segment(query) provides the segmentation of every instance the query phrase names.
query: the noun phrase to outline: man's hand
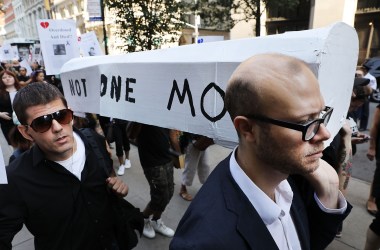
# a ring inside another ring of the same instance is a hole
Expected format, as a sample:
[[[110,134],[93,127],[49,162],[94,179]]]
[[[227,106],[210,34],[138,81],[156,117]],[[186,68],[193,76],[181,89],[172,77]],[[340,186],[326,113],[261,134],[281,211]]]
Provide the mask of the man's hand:
[[[376,153],[376,149],[371,147],[369,147],[369,148],[366,155],[367,155],[367,158],[371,161],[373,161],[375,158]]]
[[[305,176],[311,184],[316,192],[317,196],[321,202],[325,207],[330,209],[334,209],[338,208],[339,183],[339,179],[337,174],[333,167],[326,162],[320,158],[320,163],[318,168],[313,172],[306,175]]]
[[[356,137],[352,137],[351,141],[353,145],[354,144],[359,144],[364,143],[369,141],[370,137],[369,135],[362,133],[358,133]]]
[[[128,189],[129,191],[128,185],[121,180],[120,178],[116,177],[108,177],[106,181],[108,185],[108,187],[112,189],[116,194],[122,197],[125,197],[128,193]]]
[[[0,118],[1,118],[5,120],[10,120],[13,118],[11,118],[9,113],[7,112],[0,112]]]

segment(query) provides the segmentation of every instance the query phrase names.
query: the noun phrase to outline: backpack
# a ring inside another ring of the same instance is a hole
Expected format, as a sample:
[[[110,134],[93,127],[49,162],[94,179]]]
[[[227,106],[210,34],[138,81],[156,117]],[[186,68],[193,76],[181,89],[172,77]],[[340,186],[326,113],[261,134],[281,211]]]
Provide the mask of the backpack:
[[[126,250],[134,248],[138,242],[138,237],[135,231],[136,230],[140,233],[140,237],[141,237],[144,225],[144,221],[143,216],[139,208],[134,207],[133,205],[126,200],[118,196],[108,189],[109,191],[112,210],[114,217],[114,225],[115,237],[117,241],[120,250]],[[80,130],[85,137],[92,148],[98,159],[98,161],[105,171],[108,177],[110,176],[110,172],[106,165],[104,156],[94,136],[95,131],[87,128],[81,129]]]

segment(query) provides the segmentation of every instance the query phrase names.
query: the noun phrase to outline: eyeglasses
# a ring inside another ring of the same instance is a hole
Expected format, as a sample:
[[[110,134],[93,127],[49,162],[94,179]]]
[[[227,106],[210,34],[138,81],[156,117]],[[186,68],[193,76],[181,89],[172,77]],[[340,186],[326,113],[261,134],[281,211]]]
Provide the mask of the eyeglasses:
[[[65,124],[69,124],[73,119],[73,111],[69,109],[63,109],[53,113],[41,116],[34,119],[30,125],[26,125],[24,126],[29,126],[35,131],[40,133],[44,133],[50,129],[52,125],[53,119],[63,125]]]
[[[247,118],[256,120],[268,123],[302,132],[302,140],[304,141],[308,141],[312,139],[317,133],[319,129],[321,123],[323,123],[325,127],[327,125],[333,112],[333,108],[331,107],[326,106],[324,110],[321,112],[322,118],[319,118],[308,122],[304,124],[298,124],[274,119],[263,116],[257,115],[248,115],[246,116]]]

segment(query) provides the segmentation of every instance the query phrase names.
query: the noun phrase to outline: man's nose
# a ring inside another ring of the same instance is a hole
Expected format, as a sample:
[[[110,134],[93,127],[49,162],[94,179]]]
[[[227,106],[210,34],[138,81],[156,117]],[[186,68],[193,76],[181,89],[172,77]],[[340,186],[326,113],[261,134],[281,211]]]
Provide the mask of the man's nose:
[[[317,133],[316,134],[311,141],[315,142],[320,141],[324,141],[328,140],[331,136],[330,132],[328,130],[324,124],[322,123],[321,123]]]

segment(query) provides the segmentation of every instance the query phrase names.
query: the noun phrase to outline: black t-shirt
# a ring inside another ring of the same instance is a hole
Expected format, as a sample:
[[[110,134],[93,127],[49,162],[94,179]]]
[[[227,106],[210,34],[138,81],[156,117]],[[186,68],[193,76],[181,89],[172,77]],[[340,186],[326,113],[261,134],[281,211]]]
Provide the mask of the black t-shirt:
[[[20,76],[22,75],[18,76],[17,77],[19,81],[24,81],[24,82],[29,80],[31,78],[28,76]]]
[[[142,125],[141,130],[138,136],[138,150],[141,164],[143,168],[148,168],[156,166],[164,165],[172,160],[172,156],[169,152],[170,146],[169,134],[169,130],[167,129],[149,125]]]

